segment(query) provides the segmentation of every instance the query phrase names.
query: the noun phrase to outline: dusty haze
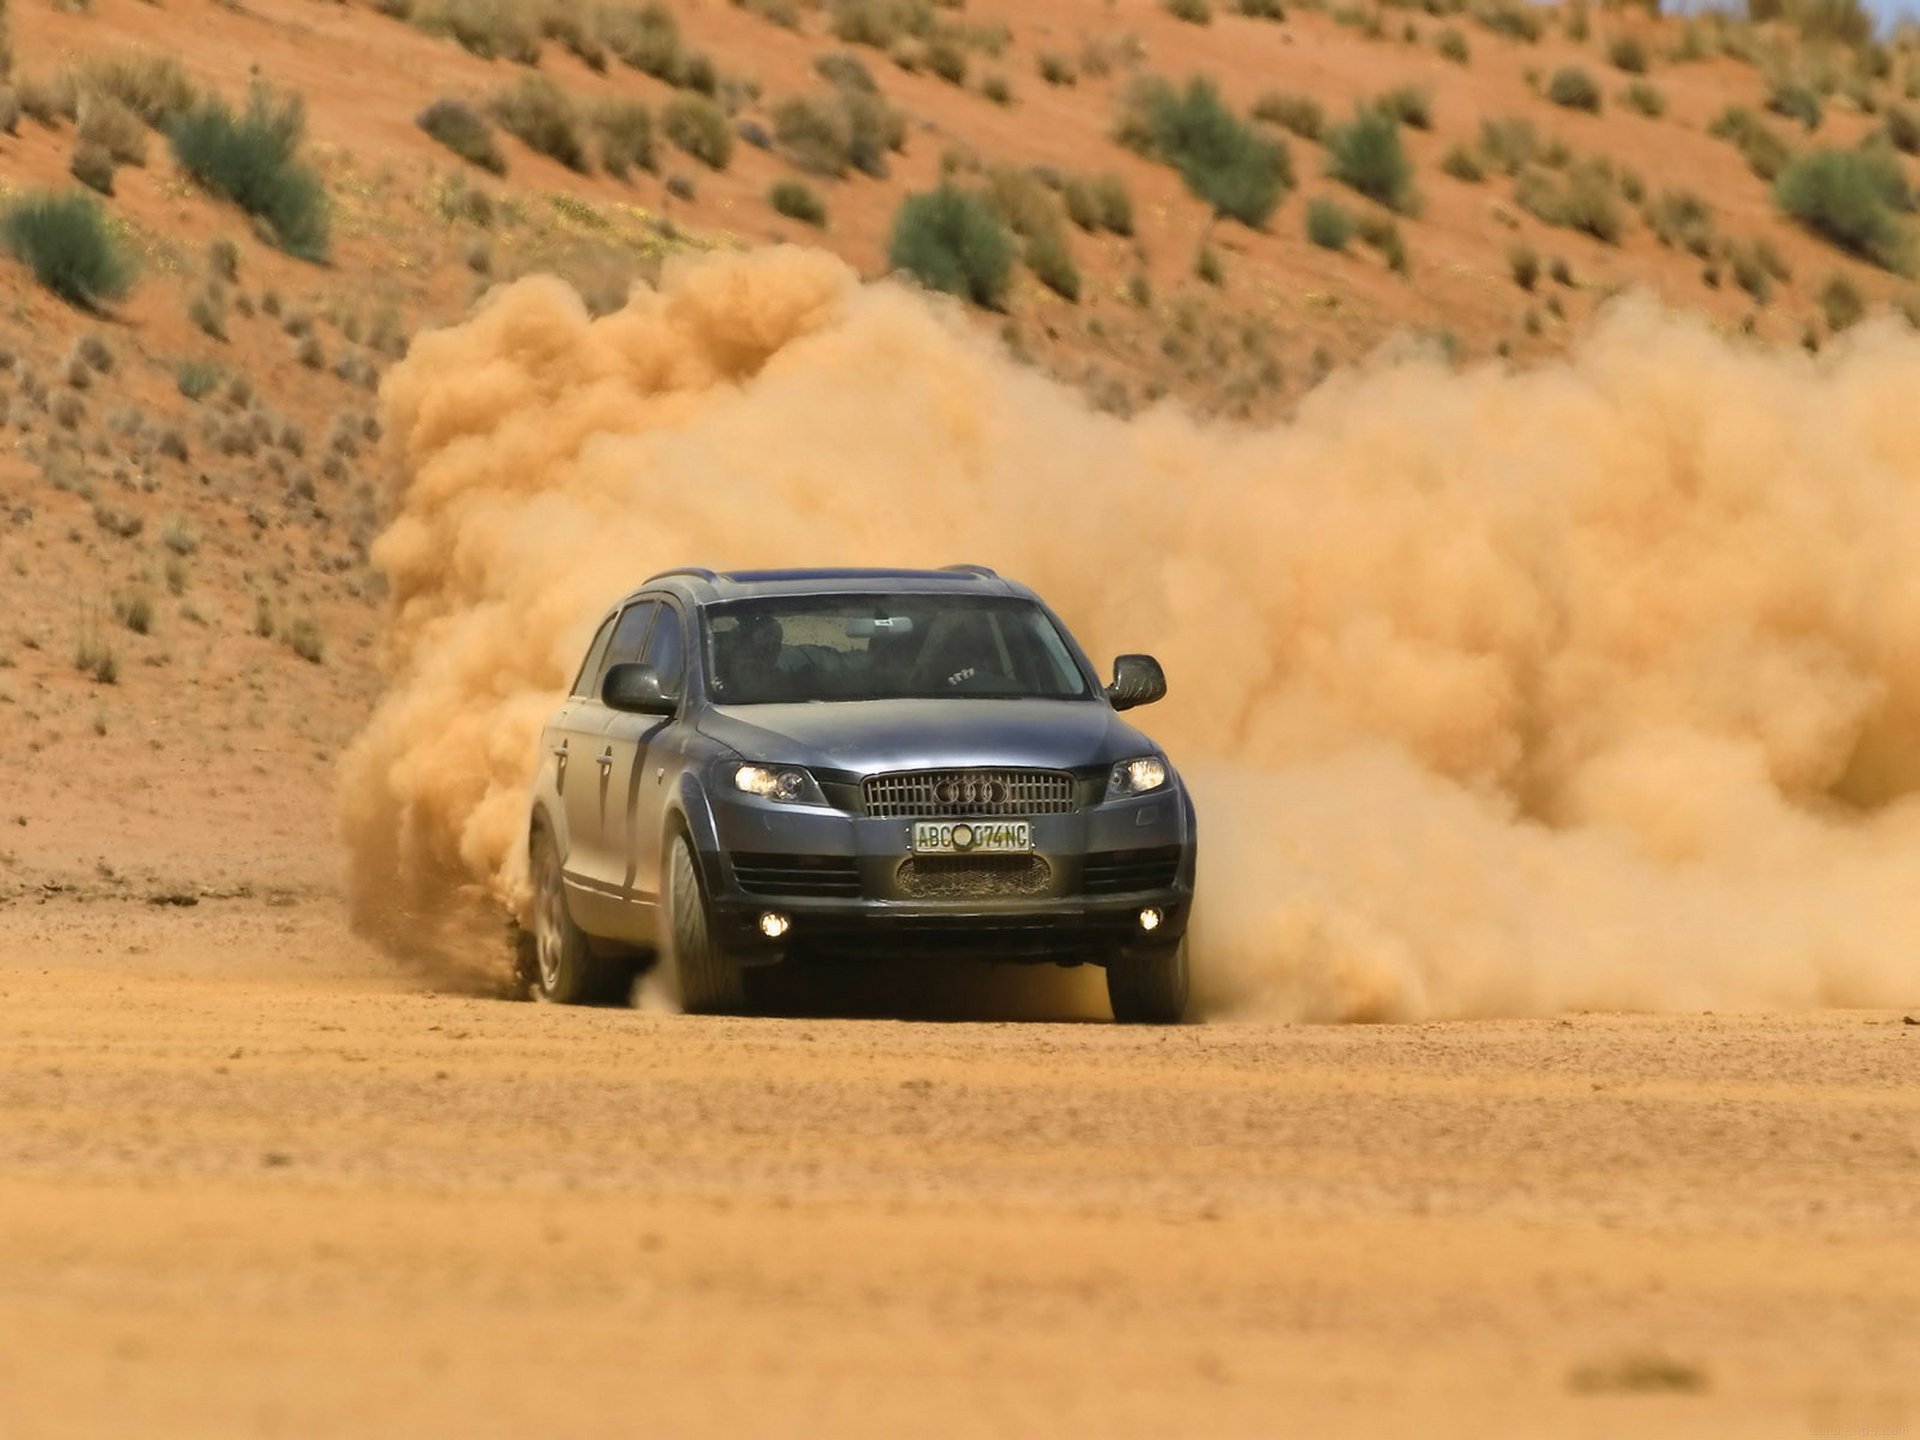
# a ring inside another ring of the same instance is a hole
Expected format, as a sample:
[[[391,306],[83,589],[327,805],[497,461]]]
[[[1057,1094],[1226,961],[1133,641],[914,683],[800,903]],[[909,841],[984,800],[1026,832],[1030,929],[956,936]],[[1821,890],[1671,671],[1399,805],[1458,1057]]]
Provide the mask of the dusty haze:
[[[500,290],[464,325],[422,336],[382,391],[404,485],[374,557],[393,581],[385,699],[344,762],[341,798],[357,923],[401,954],[472,975],[500,963],[500,914],[523,901],[521,841],[539,731],[602,608],[648,573],[673,564],[988,562],[1039,587],[1097,655],[1150,648],[1166,661],[1174,694],[1147,719],[1199,790],[1204,842],[1194,970],[1210,1016],[1382,1019],[1537,1013],[1569,1008],[1762,1008],[1901,1003],[1920,995],[1920,805],[1920,432],[1912,423],[1920,338],[1871,326],[1821,357],[1761,350],[1633,302],[1616,305],[1567,365],[1453,374],[1419,355],[1390,356],[1315,391],[1293,422],[1265,430],[1200,425],[1170,410],[1120,422],[1012,362],[934,303],[893,284],[865,286],[830,255],[779,248],[692,263],[598,322],[559,281],[531,279]]]

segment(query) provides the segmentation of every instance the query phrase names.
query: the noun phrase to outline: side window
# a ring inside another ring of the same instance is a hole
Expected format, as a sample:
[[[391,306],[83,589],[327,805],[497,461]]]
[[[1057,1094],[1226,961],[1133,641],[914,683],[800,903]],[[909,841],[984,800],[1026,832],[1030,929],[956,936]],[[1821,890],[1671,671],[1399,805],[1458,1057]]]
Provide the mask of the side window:
[[[590,697],[594,694],[593,683],[599,673],[601,660],[614,626],[616,616],[610,616],[599,626],[570,692],[575,697]]]
[[[654,666],[669,693],[677,693],[684,664],[684,638],[679,614],[672,605],[661,604],[659,621],[655,626],[644,657],[646,662]]]
[[[659,603],[653,600],[642,600],[628,607],[621,615],[615,629],[598,675],[604,675],[606,669],[615,664],[634,662],[640,659],[646,635]]]

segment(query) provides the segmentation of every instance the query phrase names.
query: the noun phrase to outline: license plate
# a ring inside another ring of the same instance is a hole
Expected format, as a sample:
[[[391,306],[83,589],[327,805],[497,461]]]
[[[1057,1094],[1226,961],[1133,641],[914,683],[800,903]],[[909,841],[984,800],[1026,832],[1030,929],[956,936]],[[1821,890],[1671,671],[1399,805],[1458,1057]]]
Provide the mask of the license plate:
[[[1032,849],[1031,821],[1003,820],[945,821],[923,820],[912,822],[912,850],[917,854],[1025,853]]]

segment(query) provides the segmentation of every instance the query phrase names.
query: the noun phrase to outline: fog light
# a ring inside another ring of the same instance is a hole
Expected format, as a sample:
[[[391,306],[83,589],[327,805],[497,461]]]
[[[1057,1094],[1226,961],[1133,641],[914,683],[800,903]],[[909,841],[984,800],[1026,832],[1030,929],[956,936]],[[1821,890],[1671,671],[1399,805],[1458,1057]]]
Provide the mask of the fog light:
[[[1154,907],[1147,907],[1139,911],[1138,922],[1142,930],[1150,932],[1156,930],[1162,922],[1163,916],[1161,911]]]
[[[778,939],[788,932],[790,925],[788,917],[777,912],[765,912],[759,918],[758,925],[762,934],[769,939]]]

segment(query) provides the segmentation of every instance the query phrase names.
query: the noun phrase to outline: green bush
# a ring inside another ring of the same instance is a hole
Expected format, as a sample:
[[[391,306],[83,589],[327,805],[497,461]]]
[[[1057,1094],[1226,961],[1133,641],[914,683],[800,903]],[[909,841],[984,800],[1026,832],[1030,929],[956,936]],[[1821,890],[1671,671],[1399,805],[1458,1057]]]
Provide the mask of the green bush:
[[[1162,0],[1163,7],[1174,19],[1196,25],[1210,25],[1213,18],[1210,0]]]
[[[1442,27],[1435,37],[1436,51],[1442,58],[1463,66],[1470,64],[1471,56],[1468,40],[1463,32],[1455,26]]]
[[[135,274],[133,261],[121,241],[111,231],[104,210],[94,199],[76,191],[63,194],[32,192],[0,209],[0,237],[9,252],[29,268],[38,283],[77,307],[98,310],[103,302],[123,299],[131,290]]]
[[[808,185],[796,180],[786,179],[774,183],[769,192],[769,203],[776,212],[806,224],[823,228],[827,223],[827,209],[823,200]]]
[[[417,126],[430,137],[467,161],[496,175],[505,175],[506,161],[496,142],[491,128],[480,114],[464,102],[449,98],[442,98],[434,101],[415,118]]]
[[[889,243],[889,265],[896,270],[905,270],[931,289],[960,296],[978,305],[997,309],[1003,300],[1014,259],[1014,241],[987,201],[947,184],[935,190],[907,196],[897,211]]]
[[[305,107],[297,95],[277,99],[264,84],[254,84],[245,113],[237,115],[217,98],[208,98],[188,111],[175,124],[169,137],[175,158],[193,181],[262,220],[283,250],[305,260],[324,261],[328,249],[330,222],[328,199],[319,176],[295,158],[304,133]]]
[[[1044,285],[1068,301],[1077,303],[1081,290],[1081,277],[1064,237],[1057,225],[1031,236],[1026,242],[1024,257],[1027,266]]]
[[[1224,282],[1224,266],[1219,254],[1212,246],[1203,243],[1196,252],[1194,264],[1194,276],[1202,282],[1214,287],[1220,287]]]
[[[116,165],[111,154],[104,146],[82,140],[76,147],[70,161],[69,171],[75,179],[101,194],[111,196]]]
[[[1770,80],[1765,106],[1769,111],[1800,122],[1806,131],[1811,132],[1819,127],[1822,119],[1822,109],[1819,96],[1808,86],[1784,77],[1775,77]]]
[[[1907,155],[1920,155],[1920,113],[1904,105],[1895,104],[1888,107],[1884,123],[1884,133],[1889,144]]]
[[[1539,147],[1537,134],[1531,122],[1517,117],[1484,120],[1481,126],[1479,148],[1488,166],[1505,174],[1514,175],[1534,159]]]
[[[447,36],[474,55],[487,60],[503,59],[529,65],[538,63],[541,40],[532,10],[520,0],[438,0],[437,4],[414,13],[412,23],[429,33]]]
[[[147,150],[148,129],[140,116],[112,96],[99,92],[82,92],[77,109],[76,138],[80,143],[94,145],[105,151],[114,164],[145,166]]]
[[[1597,85],[1584,69],[1576,66],[1566,66],[1556,70],[1549,80],[1545,96],[1554,104],[1591,113],[1598,113],[1602,107],[1601,93]]]
[[[1793,158],[1792,147],[1748,108],[1729,105],[1709,126],[1709,134],[1733,143],[1756,177],[1770,181],[1775,180]]]
[[[1036,65],[1038,72],[1044,83],[1054,87],[1072,86],[1078,83],[1078,71],[1071,57],[1055,52],[1043,52],[1037,58]]]
[[[1448,149],[1441,161],[1441,171],[1451,177],[1467,183],[1479,183],[1485,179],[1484,166],[1471,149],[1462,143],[1456,142]]]
[[[1610,172],[1602,165],[1589,162],[1572,168],[1562,184],[1543,171],[1529,170],[1523,173],[1514,195],[1518,204],[1546,224],[1580,231],[1608,244],[1617,244],[1624,232],[1626,222]]]
[[[1379,108],[1409,127],[1425,131],[1432,129],[1431,96],[1425,89],[1412,85],[1403,85],[1380,95],[1376,102]]]
[[[1829,330],[1836,333],[1849,328],[1864,318],[1866,311],[1866,300],[1857,287],[1845,276],[1836,272],[1828,280],[1817,297]]]
[[[1413,169],[1400,140],[1398,123],[1392,115],[1362,106],[1351,121],[1327,133],[1328,175],[1363,195],[1399,213],[1412,213],[1418,204],[1413,184]]]
[[[803,170],[838,178],[846,173],[850,164],[851,131],[844,106],[837,95],[807,97],[795,96],[783,99],[773,107],[772,118],[775,137],[793,163]]]
[[[1649,67],[1649,56],[1645,45],[1638,37],[1628,34],[1620,34],[1611,38],[1607,46],[1608,61],[1616,68],[1631,75],[1644,75]]]
[[[698,93],[681,93],[668,102],[662,114],[662,127],[670,142],[718,172],[726,169],[732,156],[734,137],[725,114],[715,102]]]
[[[1308,96],[1273,90],[1261,94],[1251,110],[1255,119],[1276,124],[1303,139],[1318,142],[1324,133],[1325,125],[1324,111],[1319,102]]]
[[[1645,81],[1635,81],[1626,86],[1619,96],[1621,102],[1635,112],[1648,118],[1657,119],[1664,115],[1667,107],[1665,95],[1659,88]]]
[[[1517,242],[1508,250],[1508,260],[1510,271],[1516,285],[1524,291],[1531,292],[1538,282],[1541,266],[1539,254],[1530,246]]]
[[[689,78],[689,60],[675,16],[664,4],[651,3],[637,8],[622,6],[603,10],[600,16],[599,35],[604,44],[627,66],[677,87]]]
[[[1124,181],[1116,175],[1106,174],[1090,179],[1070,178],[1062,188],[1062,197],[1069,219],[1080,228],[1089,232],[1105,231],[1124,236],[1133,234],[1133,211],[1131,198]]]
[[[1683,189],[1668,189],[1647,209],[1646,218],[1656,238],[1666,247],[1683,249],[1698,258],[1707,259],[1714,247],[1714,214],[1712,206],[1696,193]]]
[[[942,35],[934,38],[926,47],[923,58],[925,66],[931,73],[950,84],[958,86],[964,84],[967,75],[968,61],[966,52],[959,40],[950,36]]]
[[[857,56],[846,50],[834,50],[817,57],[813,63],[814,71],[838,90],[852,90],[870,94],[878,93],[878,87],[869,69]]]
[[[1180,92],[1158,79],[1146,79],[1130,92],[1126,107],[1133,121],[1123,118],[1122,129],[1142,124],[1145,152],[1177,169],[1191,192],[1209,203],[1217,214],[1228,215],[1255,229],[1263,224],[1295,181],[1286,145],[1263,136],[1228,110],[1212,81],[1196,76]]]
[[[617,178],[625,179],[632,168],[651,170],[655,163],[653,116],[645,103],[635,100],[609,98],[596,103],[590,113],[590,122],[599,143],[599,156],[603,169]]]
[[[581,115],[568,94],[545,76],[522,76],[515,85],[496,94],[489,107],[498,124],[535,152],[543,154],[582,174],[590,168]]]
[[[1335,251],[1344,251],[1357,230],[1357,222],[1352,212],[1331,198],[1320,195],[1309,202],[1305,214],[1306,235],[1313,244]]]
[[[1485,0],[1473,10],[1474,19],[1491,31],[1528,44],[1537,43],[1542,33],[1541,7],[1530,0]]]
[[[1775,201],[1783,211],[1837,246],[1897,274],[1906,275],[1912,270],[1911,238],[1898,212],[1912,208],[1912,198],[1897,161],[1884,150],[1845,151],[1836,149],[1818,149],[1797,157],[1782,171],[1774,186]]]
[[[168,128],[195,103],[198,94],[177,57],[141,51],[93,58],[82,65],[72,81],[81,93],[89,91],[108,96],[135,113],[145,124],[160,131]]]
[[[837,38],[848,43],[865,45],[884,50],[909,37],[923,36],[932,26],[932,7],[928,0],[832,0],[830,29]]]

